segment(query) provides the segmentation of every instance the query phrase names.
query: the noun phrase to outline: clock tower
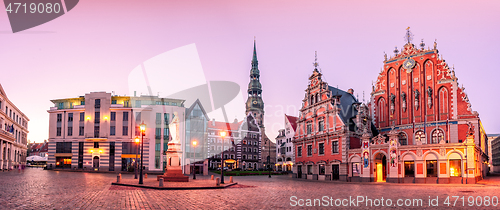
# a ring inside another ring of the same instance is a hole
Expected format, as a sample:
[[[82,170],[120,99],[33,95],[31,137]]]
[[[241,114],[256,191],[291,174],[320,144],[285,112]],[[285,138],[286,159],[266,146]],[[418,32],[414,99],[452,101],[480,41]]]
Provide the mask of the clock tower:
[[[253,58],[251,63],[252,67],[250,73],[250,81],[248,87],[247,94],[248,92],[248,98],[246,104],[246,115],[248,116],[249,113],[252,113],[256,120],[264,135],[264,103],[262,99],[262,86],[260,82],[260,73],[258,68],[258,64],[256,52],[256,45],[254,40]]]

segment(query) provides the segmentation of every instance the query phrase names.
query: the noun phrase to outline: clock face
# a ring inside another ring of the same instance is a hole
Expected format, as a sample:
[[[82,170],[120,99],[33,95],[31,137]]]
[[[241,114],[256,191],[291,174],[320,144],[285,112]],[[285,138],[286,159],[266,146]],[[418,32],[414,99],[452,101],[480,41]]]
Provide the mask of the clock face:
[[[256,105],[257,103],[257,101],[253,101],[253,104]]]
[[[413,70],[412,69],[415,65],[415,60],[414,60],[410,58],[408,59],[405,61],[404,60],[403,66],[406,70],[407,68],[407,73],[409,73]]]

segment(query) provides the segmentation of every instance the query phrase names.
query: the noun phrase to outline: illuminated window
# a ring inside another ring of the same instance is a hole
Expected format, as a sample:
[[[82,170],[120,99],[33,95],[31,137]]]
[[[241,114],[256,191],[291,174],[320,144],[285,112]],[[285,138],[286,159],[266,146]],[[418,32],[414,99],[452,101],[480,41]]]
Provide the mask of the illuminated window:
[[[444,134],[442,130],[438,129],[436,131],[435,129],[433,133],[432,134],[432,142],[433,144],[437,144],[442,140],[444,140]]]
[[[426,137],[424,132],[420,130],[415,133],[415,138],[416,142],[420,142],[419,141],[423,143],[421,144],[425,144],[426,142]]]
[[[325,165],[324,164],[320,164],[319,167],[319,175],[325,175]]]
[[[413,177],[415,176],[414,169],[414,161],[405,161],[404,163],[405,173],[405,177]]]
[[[449,160],[449,163],[450,177],[461,177],[461,160]]]

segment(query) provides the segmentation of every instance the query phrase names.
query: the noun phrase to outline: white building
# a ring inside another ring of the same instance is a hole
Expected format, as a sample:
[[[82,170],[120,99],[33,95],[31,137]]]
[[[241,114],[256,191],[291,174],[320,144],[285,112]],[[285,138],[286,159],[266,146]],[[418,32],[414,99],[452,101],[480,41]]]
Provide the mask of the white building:
[[[13,169],[25,165],[26,161],[27,150],[28,118],[9,100],[2,86],[0,84],[0,156],[0,169]]]
[[[155,96],[143,96],[137,97],[119,96],[104,92],[92,92],[80,97],[50,100],[55,104],[48,110],[49,116],[49,157],[47,165],[48,169],[67,169],[113,171],[134,171],[134,165],[136,157],[140,158],[139,144],[135,142],[135,138],[140,136],[139,124],[143,123],[147,125],[144,138],[144,157],[143,161],[146,171],[163,171],[163,154],[166,149],[170,133],[168,127],[169,123],[176,113],[180,120],[179,128],[180,142],[184,143],[185,125],[183,120],[185,116],[184,100],[163,98]]]
[[[279,130],[279,134],[276,138],[276,171],[292,171],[295,160],[295,154],[292,140],[295,134],[297,117],[285,115],[285,129]]]

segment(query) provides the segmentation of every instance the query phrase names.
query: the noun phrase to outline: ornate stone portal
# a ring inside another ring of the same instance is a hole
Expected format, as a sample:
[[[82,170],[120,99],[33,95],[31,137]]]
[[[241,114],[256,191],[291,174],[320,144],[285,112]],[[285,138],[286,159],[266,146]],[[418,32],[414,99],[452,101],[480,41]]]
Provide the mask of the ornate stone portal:
[[[182,155],[182,151],[180,146],[179,125],[179,119],[176,111],[174,113],[175,116],[169,126],[169,130],[171,131],[171,135],[172,139],[168,144],[167,157],[167,163],[166,172],[162,175],[157,176],[158,182],[162,177],[166,183],[167,181],[174,182],[188,182],[190,178],[182,173],[181,161]]]

